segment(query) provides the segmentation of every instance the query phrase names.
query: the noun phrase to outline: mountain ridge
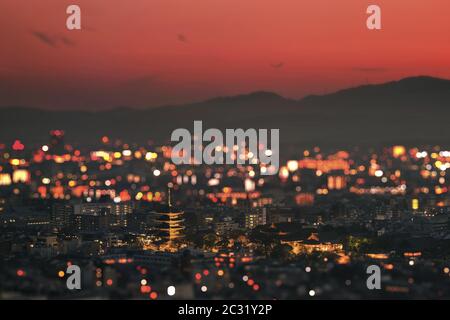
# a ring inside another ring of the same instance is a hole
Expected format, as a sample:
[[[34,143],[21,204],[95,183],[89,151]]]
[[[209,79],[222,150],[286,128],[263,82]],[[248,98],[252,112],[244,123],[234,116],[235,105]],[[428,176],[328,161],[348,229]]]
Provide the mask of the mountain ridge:
[[[417,85],[419,80],[420,81],[436,84],[450,84],[450,79],[436,77],[423,75],[418,75],[399,79],[377,84],[364,84],[352,87],[341,89],[325,94],[311,94],[299,99],[285,97],[275,92],[264,90],[251,91],[246,93],[241,93],[228,96],[220,96],[188,103],[178,104],[168,104],[151,107],[139,108],[134,108],[130,106],[117,106],[110,109],[96,110],[73,109],[63,110],[58,110],[35,107],[18,105],[6,106],[0,106],[0,110],[5,109],[22,109],[61,112],[77,112],[98,113],[121,110],[128,111],[141,111],[158,109],[167,107],[170,108],[215,102],[224,102],[235,101],[240,99],[249,100],[253,98],[257,99],[262,98],[281,99],[300,102],[313,98],[330,96],[343,94],[357,90],[365,90],[369,88],[395,85],[405,83],[413,83]]]
[[[370,145],[392,143],[436,143],[448,145],[450,140],[445,119],[450,118],[450,80],[424,76],[417,76],[379,84],[364,85],[341,90],[325,95],[311,95],[299,100],[289,99],[272,92],[260,91],[227,97],[218,97],[200,102],[181,105],[172,105],[143,109],[136,109],[124,107],[106,111],[80,111],[72,110],[56,111],[22,107],[0,108],[0,142],[8,143],[14,139],[19,138],[29,143],[46,143],[48,139],[48,132],[53,129],[62,129],[66,131],[66,137],[71,143],[92,144],[104,135],[130,142],[167,142],[173,130],[177,128],[187,128],[192,131],[193,120],[202,120],[205,128],[280,128],[281,143],[288,145],[325,144],[333,146],[354,145]]]

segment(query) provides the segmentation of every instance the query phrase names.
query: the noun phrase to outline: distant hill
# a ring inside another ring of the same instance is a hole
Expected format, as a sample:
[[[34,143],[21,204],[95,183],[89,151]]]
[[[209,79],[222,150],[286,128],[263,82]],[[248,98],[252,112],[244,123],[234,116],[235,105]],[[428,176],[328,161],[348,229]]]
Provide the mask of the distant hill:
[[[44,143],[48,141],[48,132],[53,129],[64,129],[68,141],[83,144],[92,144],[104,135],[120,138],[128,142],[144,142],[151,140],[158,142],[169,141],[171,132],[176,128],[186,128],[193,131],[193,120],[203,120],[204,128],[279,128],[282,143],[286,145],[319,145],[341,147],[357,145],[384,145],[397,143],[414,144],[437,144],[450,145],[449,121],[450,117],[450,80],[422,76],[409,78],[377,85],[368,85],[347,89],[321,96],[309,96],[300,100],[287,99],[274,93],[266,92],[256,92],[245,95],[215,98],[204,102],[139,110],[123,108],[99,112],[75,111],[50,111],[19,107],[0,108],[0,142],[9,142],[18,137],[27,143]]]

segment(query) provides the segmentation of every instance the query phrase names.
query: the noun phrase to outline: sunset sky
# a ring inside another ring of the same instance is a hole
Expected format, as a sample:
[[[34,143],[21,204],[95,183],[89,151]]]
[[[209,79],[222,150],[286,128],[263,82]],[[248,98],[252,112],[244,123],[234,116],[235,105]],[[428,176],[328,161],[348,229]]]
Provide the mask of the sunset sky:
[[[203,100],[211,97],[237,94],[260,90],[274,91],[286,97],[299,98],[311,93],[319,94],[365,83],[377,83],[414,75],[427,75],[450,78],[450,0],[444,0],[155,0],[38,0],[0,0],[0,106],[16,105],[56,109],[105,109],[119,106],[146,107]],[[82,31],[70,31],[66,29],[66,7],[71,4],[80,5],[82,12]],[[371,31],[366,28],[366,9],[369,4],[378,4],[382,10],[382,31]]]

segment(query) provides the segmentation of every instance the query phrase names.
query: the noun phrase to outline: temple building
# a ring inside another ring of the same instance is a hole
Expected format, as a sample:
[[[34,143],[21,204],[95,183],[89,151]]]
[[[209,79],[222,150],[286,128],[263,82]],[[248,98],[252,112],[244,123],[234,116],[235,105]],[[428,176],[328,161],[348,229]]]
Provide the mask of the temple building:
[[[319,238],[317,233],[313,233],[305,240],[293,240],[281,241],[281,243],[287,244],[291,246],[293,254],[310,254],[314,252],[331,252],[335,253],[342,252],[343,248],[343,244],[339,243],[335,243],[328,241],[321,241]]]
[[[167,205],[161,206],[158,210],[154,212],[154,223],[155,235],[160,238],[159,249],[165,251],[169,251],[174,252],[181,248],[181,241],[184,237],[183,230],[184,232],[184,217],[183,219],[184,212],[176,207],[172,206],[171,201],[170,191],[169,189],[168,203]]]
[[[282,244],[287,244],[292,248],[291,253],[296,255],[301,254],[311,254],[315,252],[332,253],[339,253],[343,252],[343,242],[339,235],[338,235],[333,232],[320,231],[316,229],[304,228],[297,224],[291,223],[283,223],[279,224],[273,224],[269,227],[260,231],[270,238],[275,239]]]

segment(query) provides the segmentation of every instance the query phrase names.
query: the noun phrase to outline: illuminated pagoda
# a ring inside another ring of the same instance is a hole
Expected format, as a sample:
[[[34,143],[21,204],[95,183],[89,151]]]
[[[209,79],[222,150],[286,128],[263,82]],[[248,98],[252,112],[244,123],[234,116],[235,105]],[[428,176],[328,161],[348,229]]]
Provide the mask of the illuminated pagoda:
[[[182,240],[184,236],[183,232],[184,228],[184,211],[172,206],[171,199],[171,193],[169,188],[168,195],[168,204],[159,208],[157,212],[154,213],[155,217],[154,219],[155,225],[156,235],[163,241],[160,245],[160,249],[166,251],[177,251],[181,246],[180,240]]]

